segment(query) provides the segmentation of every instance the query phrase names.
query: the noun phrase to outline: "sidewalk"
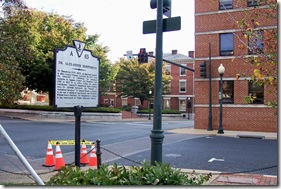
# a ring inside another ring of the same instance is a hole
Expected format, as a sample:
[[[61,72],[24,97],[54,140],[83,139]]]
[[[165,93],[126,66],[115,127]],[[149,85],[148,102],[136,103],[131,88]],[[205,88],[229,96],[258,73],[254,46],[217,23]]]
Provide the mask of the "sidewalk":
[[[240,131],[236,131],[224,130],[224,134],[219,134],[218,135],[217,130],[210,131],[201,129],[187,128],[179,128],[181,129],[177,129],[169,130],[169,132],[170,132],[178,134],[185,134],[210,135],[225,136],[229,137],[242,138],[255,138],[264,139],[277,140],[277,133],[269,132],[258,132]]]
[[[195,173],[212,173],[212,176],[210,180],[206,185],[225,186],[232,186],[230,185],[243,186],[245,185],[250,186],[256,185],[265,186],[276,186],[280,183],[277,176],[268,175],[250,174],[228,174],[219,172],[204,170],[190,170],[182,169],[182,171],[189,172],[195,171]],[[169,130],[170,133],[181,134],[204,135],[214,135],[230,137],[243,138],[257,138],[264,139],[277,140],[277,133],[254,132],[250,132],[232,131],[224,130],[224,134],[217,134],[217,130],[209,131],[200,129],[188,128],[182,128],[178,129]],[[32,183],[31,178],[5,173],[0,171],[0,180],[5,181],[11,180],[10,184],[11,183],[21,183],[19,184],[28,183]],[[57,173],[57,171],[46,174],[40,176],[43,181],[48,181],[51,176]],[[130,121],[145,120],[140,118],[133,119],[126,119],[126,121]],[[36,172],[38,173],[47,171],[43,168],[39,170],[35,168]],[[44,121],[53,121],[57,120],[53,118],[51,119],[44,119]],[[39,118],[34,118],[28,117],[27,120],[35,120]],[[22,116],[18,117],[22,119],[26,119]],[[17,117],[15,114],[13,117]],[[84,169],[88,167],[83,167]]]

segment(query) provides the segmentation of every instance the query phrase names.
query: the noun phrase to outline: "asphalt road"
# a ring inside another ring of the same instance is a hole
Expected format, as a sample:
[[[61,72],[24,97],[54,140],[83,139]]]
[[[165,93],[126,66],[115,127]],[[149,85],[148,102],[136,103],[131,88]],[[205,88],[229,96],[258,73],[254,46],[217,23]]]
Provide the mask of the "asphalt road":
[[[163,145],[163,163],[168,163],[177,168],[182,168],[198,170],[208,170],[225,172],[230,173],[237,173],[235,172],[259,174],[277,175],[278,171],[278,145],[276,140],[266,140],[246,138],[242,139],[240,138],[224,137],[216,136],[212,137],[204,136],[192,138],[174,143]],[[109,164],[117,163],[119,165],[136,165],[144,160],[150,160],[150,150],[140,152],[126,157],[126,159],[121,158],[114,161],[106,162]]]
[[[196,135],[186,134],[176,134],[169,132],[170,129],[186,127],[193,127],[193,121],[188,120],[182,121],[163,121],[162,128],[164,130],[163,153],[163,163],[168,163],[175,167],[180,168],[221,171],[226,172],[246,172],[258,174],[262,174],[277,175],[278,155],[278,145],[277,140],[266,140],[247,138],[235,138],[219,136]],[[94,142],[97,138],[101,139],[102,155],[102,162],[109,164],[116,163],[122,165],[135,165],[144,160],[150,161],[150,152],[151,144],[149,136],[152,128],[152,121],[130,121],[126,122],[103,122],[81,123],[81,138]],[[75,135],[74,130],[75,122],[51,122],[31,121],[12,119],[0,117],[0,123],[14,141],[25,157],[30,161],[36,161],[36,165],[41,166],[44,161],[48,140],[73,140]],[[1,162],[6,162],[0,166],[1,169],[13,169],[13,165],[7,161],[7,157],[10,159],[16,159],[14,153],[1,136],[0,141],[0,156]],[[62,146],[61,148],[66,161],[70,162],[74,160],[74,146]]]

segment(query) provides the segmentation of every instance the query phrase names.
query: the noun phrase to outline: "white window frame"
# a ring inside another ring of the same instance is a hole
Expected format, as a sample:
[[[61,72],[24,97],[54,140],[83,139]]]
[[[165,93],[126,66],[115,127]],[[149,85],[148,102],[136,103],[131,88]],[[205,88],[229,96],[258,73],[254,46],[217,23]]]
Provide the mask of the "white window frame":
[[[179,111],[184,112],[186,112],[186,102],[187,104],[186,98],[179,98]],[[183,102],[185,103],[180,103]]]
[[[129,98],[122,98],[122,106],[127,106],[128,105],[128,101],[126,100]]]
[[[141,102],[139,98],[134,98],[135,107],[136,106],[141,105]]]
[[[179,67],[179,72],[180,76],[186,76],[186,69],[185,69],[181,67]],[[186,67],[186,64],[181,64],[181,65]],[[182,74],[182,71],[184,71],[184,74]]]
[[[186,80],[179,80],[179,93],[186,93],[187,89],[186,84]],[[185,88],[185,91],[181,91],[181,83],[183,83],[184,81],[185,86],[184,84]]]
[[[115,100],[114,99],[110,99],[110,105],[115,106]]]
[[[164,103],[163,101],[164,105],[164,110],[170,110],[171,104],[170,98],[164,98]]]

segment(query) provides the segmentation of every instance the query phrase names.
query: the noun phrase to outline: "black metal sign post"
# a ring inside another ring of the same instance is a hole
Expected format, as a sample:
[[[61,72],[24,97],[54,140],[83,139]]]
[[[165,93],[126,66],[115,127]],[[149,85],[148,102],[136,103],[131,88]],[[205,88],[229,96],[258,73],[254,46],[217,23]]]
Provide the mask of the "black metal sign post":
[[[75,123],[75,166],[76,166],[80,168],[80,146],[81,130],[81,124],[82,108],[84,108],[78,105],[74,107]]]
[[[54,72],[55,87],[54,104],[55,108],[74,108],[75,124],[75,166],[80,167],[80,147],[81,125],[81,117],[83,108],[93,108],[98,106],[99,92],[99,78],[100,58],[93,55],[91,50],[84,49],[86,45],[83,41],[73,40],[73,46],[67,46],[63,49],[55,49],[54,56],[55,54],[55,74]]]

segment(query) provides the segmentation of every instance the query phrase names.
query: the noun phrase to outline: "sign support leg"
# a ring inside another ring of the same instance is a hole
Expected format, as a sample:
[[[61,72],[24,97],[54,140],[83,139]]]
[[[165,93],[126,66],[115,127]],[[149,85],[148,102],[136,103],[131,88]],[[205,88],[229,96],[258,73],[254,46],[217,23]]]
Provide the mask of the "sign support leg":
[[[78,105],[74,107],[75,123],[75,166],[79,167],[80,169],[80,139],[81,133],[80,135],[81,131],[81,119],[82,111],[82,107]]]

